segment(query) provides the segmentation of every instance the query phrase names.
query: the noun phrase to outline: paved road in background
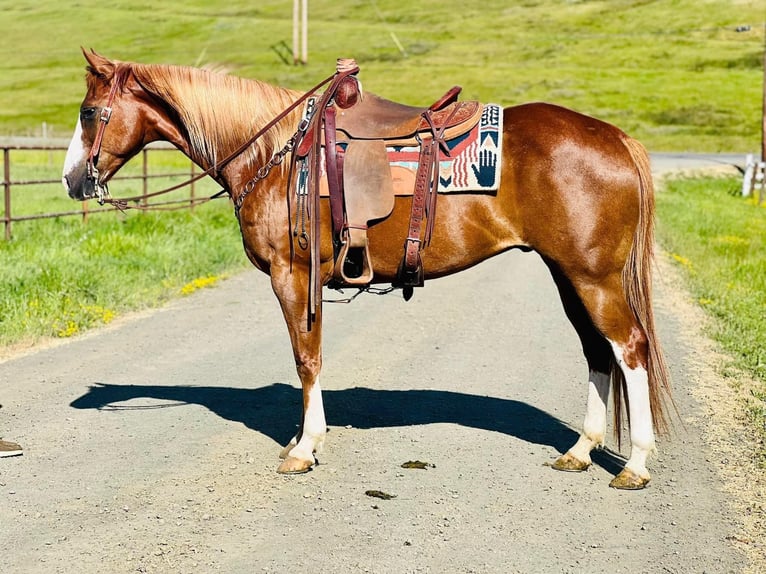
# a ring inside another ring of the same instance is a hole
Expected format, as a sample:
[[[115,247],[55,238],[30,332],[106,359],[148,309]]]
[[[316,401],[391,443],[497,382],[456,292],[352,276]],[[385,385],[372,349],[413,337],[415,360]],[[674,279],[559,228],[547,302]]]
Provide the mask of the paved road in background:
[[[651,153],[652,169],[657,176],[665,175],[671,172],[719,169],[727,173],[738,174],[737,166],[744,169],[747,154],[702,154],[680,153],[659,153]]]
[[[587,474],[559,473],[546,466],[573,443],[584,412],[587,368],[546,269],[535,255],[510,252],[455,276],[431,282],[406,304],[399,295],[364,295],[349,305],[327,305],[323,383],[330,434],[320,465],[310,474],[294,477],[276,475],[277,453],[295,430],[301,401],[285,327],[265,275],[247,271],[220,285],[88,335],[0,363],[0,434],[25,445],[23,457],[0,459],[0,572],[33,573],[201,572],[436,573],[702,573],[742,572],[746,558],[729,540],[738,531],[738,519],[725,499],[716,466],[719,456],[703,439],[707,408],[697,398],[688,322],[679,316],[675,284],[659,283],[656,306],[684,425],[659,445],[659,455],[651,460],[652,484],[642,492],[618,492],[606,486],[624,461],[612,451],[601,452]],[[434,465],[425,470],[402,469],[402,462],[418,460]],[[386,501],[365,495],[371,489],[396,496]]]

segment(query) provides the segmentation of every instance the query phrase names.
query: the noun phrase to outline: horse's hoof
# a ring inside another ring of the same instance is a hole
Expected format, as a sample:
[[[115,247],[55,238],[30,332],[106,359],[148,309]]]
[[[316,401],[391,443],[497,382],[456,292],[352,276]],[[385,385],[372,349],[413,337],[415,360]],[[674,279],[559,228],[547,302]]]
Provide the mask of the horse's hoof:
[[[280,464],[277,470],[278,473],[283,474],[302,474],[311,471],[316,464],[315,460],[310,461],[287,456]]]
[[[279,458],[283,460],[288,458],[290,453],[292,450],[296,445],[296,443],[290,443],[282,449],[279,455]]]
[[[650,480],[650,478],[645,478],[640,476],[628,468],[624,468],[610,483],[609,486],[613,488],[627,490],[640,490],[646,487]]]
[[[587,470],[591,464],[590,462],[585,462],[578,459],[568,452],[556,459],[556,461],[550,466],[557,470],[569,472],[579,472]]]

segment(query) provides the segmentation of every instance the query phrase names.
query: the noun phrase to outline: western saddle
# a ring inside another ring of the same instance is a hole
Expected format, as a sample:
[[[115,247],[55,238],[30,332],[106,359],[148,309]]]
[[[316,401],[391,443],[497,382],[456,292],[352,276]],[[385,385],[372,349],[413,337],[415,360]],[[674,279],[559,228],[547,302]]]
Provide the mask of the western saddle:
[[[356,75],[359,69],[353,60],[338,60],[338,70],[331,85],[318,99],[304,136],[296,147],[293,160],[308,165],[308,195],[318,215],[318,196],[329,196],[332,218],[335,253],[334,286],[366,286],[373,280],[373,272],[367,235],[368,227],[388,217],[394,209],[395,194],[413,195],[409,227],[395,287],[403,287],[405,299],[412,297],[413,287],[423,285],[423,272],[420,251],[429,244],[434,223],[439,175],[439,163],[441,155],[450,156],[446,141],[470,131],[481,118],[482,105],[475,101],[456,101],[462,88],[455,86],[428,108],[403,105],[362,91]],[[392,177],[387,151],[387,146],[420,146],[418,167],[414,179],[414,189],[400,190]],[[314,247],[313,282],[318,282],[318,243]],[[326,184],[318,175],[321,171],[320,156],[324,149]],[[314,220],[312,237],[318,241],[318,223]]]

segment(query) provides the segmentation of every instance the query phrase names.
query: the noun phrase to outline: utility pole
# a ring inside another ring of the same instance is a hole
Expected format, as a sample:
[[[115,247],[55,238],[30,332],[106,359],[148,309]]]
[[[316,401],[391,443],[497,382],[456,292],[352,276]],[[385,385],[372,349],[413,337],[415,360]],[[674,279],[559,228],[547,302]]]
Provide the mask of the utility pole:
[[[300,64],[307,65],[308,53],[308,0],[293,0],[293,59],[294,65]]]

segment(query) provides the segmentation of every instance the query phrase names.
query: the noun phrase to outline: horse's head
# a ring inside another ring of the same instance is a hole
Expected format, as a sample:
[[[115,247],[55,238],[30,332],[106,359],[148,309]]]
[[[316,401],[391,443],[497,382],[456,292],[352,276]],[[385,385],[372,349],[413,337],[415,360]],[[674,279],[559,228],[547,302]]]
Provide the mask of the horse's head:
[[[159,108],[153,104],[136,79],[130,64],[109,60],[95,53],[83,50],[87,63],[87,92],[81,106],[74,134],[66,155],[62,181],[70,197],[79,200],[103,197],[106,192],[106,184],[122,166],[148,143],[159,138],[155,128],[161,121]]]
[[[106,194],[106,184],[124,164],[150,142],[158,140],[168,141],[204,169],[223,167],[236,158],[246,166],[263,165],[290,136],[298,120],[294,117],[264,134],[244,152],[242,146],[260,126],[264,126],[298,98],[298,92],[192,67],[131,63],[110,60],[92,51],[83,51],[87,62],[87,91],[80,108],[80,115],[66,157],[62,181],[70,197],[80,200],[94,198],[102,199]]]

